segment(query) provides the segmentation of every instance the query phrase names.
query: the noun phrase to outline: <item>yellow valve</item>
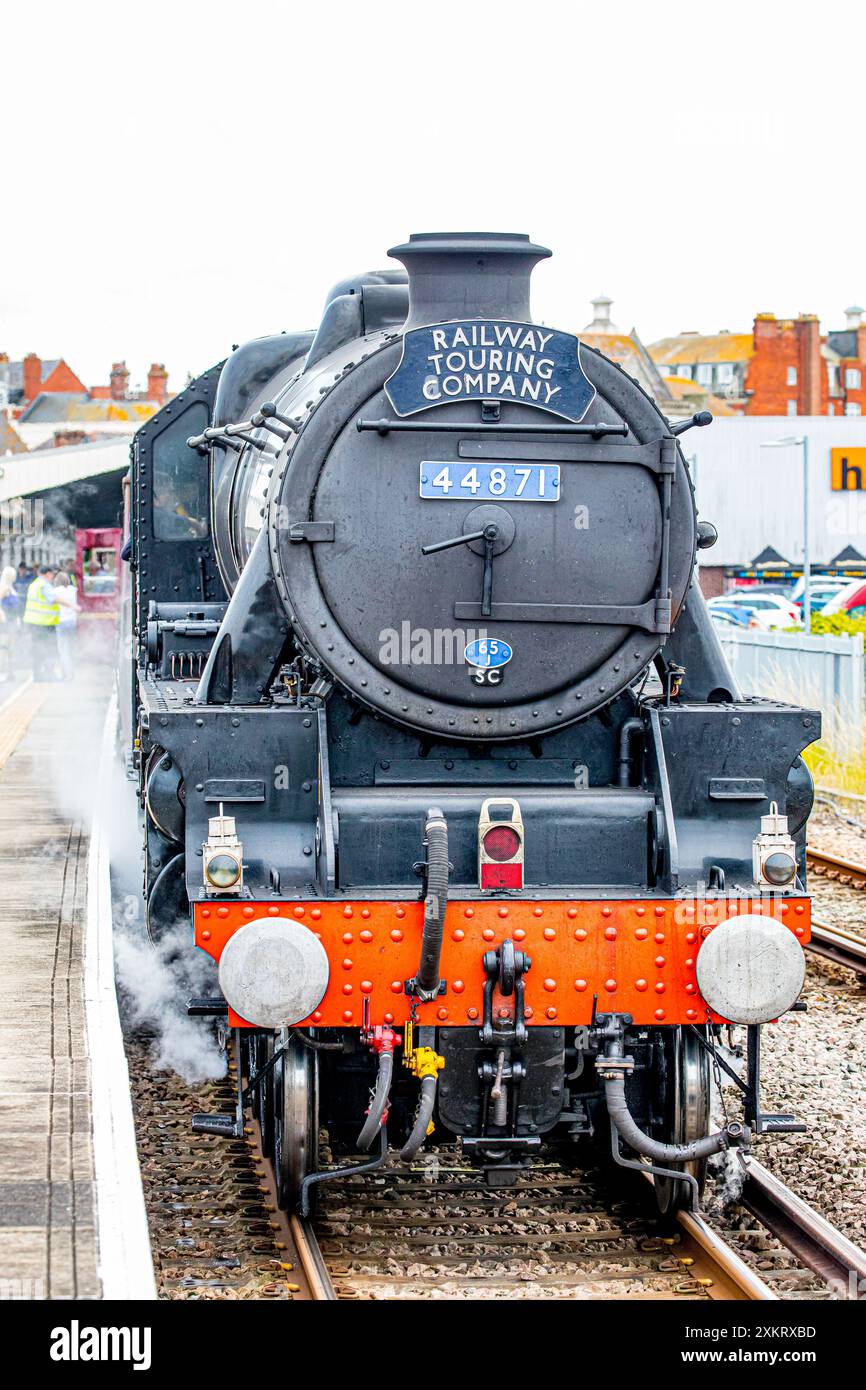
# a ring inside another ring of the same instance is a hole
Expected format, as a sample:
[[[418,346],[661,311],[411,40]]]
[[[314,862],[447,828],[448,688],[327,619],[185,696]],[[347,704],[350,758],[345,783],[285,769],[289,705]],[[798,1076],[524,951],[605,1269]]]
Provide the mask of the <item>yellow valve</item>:
[[[445,1058],[429,1047],[415,1048],[414,1043],[414,1029],[411,1021],[407,1021],[404,1032],[404,1048],[403,1065],[415,1076],[420,1080],[430,1076],[436,1077],[439,1071],[445,1067]]]
[[[427,1047],[414,1049],[409,1060],[409,1068],[420,1081],[429,1076],[437,1077],[438,1072],[445,1067],[445,1058],[439,1054],[435,1053],[434,1049]]]

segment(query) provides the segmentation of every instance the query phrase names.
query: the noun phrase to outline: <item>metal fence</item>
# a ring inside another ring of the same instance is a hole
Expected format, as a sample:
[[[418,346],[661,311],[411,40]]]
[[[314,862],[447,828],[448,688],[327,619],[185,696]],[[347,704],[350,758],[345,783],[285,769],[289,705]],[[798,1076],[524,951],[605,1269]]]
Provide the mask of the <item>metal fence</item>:
[[[835,709],[856,720],[864,717],[864,637],[862,633],[836,636],[789,633],[766,633],[749,630],[720,634],[720,640],[743,694],[768,696],[817,705],[824,711]]]

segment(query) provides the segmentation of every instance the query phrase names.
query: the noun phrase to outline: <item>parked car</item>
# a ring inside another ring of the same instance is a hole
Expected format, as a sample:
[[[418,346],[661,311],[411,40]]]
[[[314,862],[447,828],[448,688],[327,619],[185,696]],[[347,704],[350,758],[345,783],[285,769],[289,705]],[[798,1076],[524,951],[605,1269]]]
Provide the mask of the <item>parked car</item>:
[[[843,613],[852,618],[866,617],[866,581],[860,578],[850,582],[830,599],[821,610],[822,615],[827,615],[835,613]]]
[[[720,634],[730,634],[740,632],[749,627],[749,616],[744,613],[735,614],[730,610],[715,608],[710,613],[712,624]]]
[[[759,625],[769,630],[776,630],[802,626],[802,619],[800,609],[784,596],[769,592],[762,587],[755,586],[749,590],[737,590],[710,600],[709,606],[711,610],[715,607],[726,609],[743,607],[758,619]]]
[[[810,585],[810,600],[812,612],[822,611],[825,604],[835,597],[841,590],[849,586],[849,581],[844,578],[828,576],[813,576]],[[788,595],[791,601],[796,604],[802,613],[805,586],[804,579],[800,578],[794,585]]]
[[[751,614],[751,610],[744,604],[736,604],[726,605],[721,597],[710,601],[708,605],[711,617],[731,626],[744,629],[748,628]]]
[[[736,585],[730,593],[745,594],[759,592],[763,594],[777,594],[784,597],[789,597],[790,583],[783,581],[771,581],[762,583]]]

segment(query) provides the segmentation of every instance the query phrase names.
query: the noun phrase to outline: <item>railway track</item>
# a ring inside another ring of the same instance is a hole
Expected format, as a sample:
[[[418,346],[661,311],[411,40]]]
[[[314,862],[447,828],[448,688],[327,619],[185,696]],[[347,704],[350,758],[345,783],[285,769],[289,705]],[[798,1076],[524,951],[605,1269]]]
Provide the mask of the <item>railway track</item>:
[[[283,1301],[324,1301],[335,1296],[310,1224],[279,1211],[270,1168],[263,1160],[257,1127],[251,1126],[243,1139],[234,1141],[190,1132],[190,1113],[200,1104],[230,1110],[234,1096],[233,1065],[225,1078],[191,1087],[171,1071],[153,1072],[150,1057],[152,1036],[140,1029],[126,1037],[143,1185],[150,1228],[158,1295],[162,1298],[195,1299],[259,1299]]]
[[[852,969],[862,976],[866,975],[866,935],[860,935],[813,917],[810,941],[807,948],[811,952],[835,963]],[[807,868],[816,876],[858,891],[866,890],[866,866],[822,850],[807,847]]]
[[[699,1216],[682,1215],[675,1224],[659,1220],[638,1180],[626,1192],[598,1172],[569,1173],[546,1163],[532,1164],[509,1189],[488,1189],[479,1171],[467,1165],[456,1145],[426,1154],[411,1168],[394,1162],[370,1177],[338,1180],[323,1189],[314,1228],[338,1298],[379,1300],[536,1299],[630,1301],[689,1300],[775,1300],[773,1287]],[[800,1281],[815,1286],[807,1274]]]

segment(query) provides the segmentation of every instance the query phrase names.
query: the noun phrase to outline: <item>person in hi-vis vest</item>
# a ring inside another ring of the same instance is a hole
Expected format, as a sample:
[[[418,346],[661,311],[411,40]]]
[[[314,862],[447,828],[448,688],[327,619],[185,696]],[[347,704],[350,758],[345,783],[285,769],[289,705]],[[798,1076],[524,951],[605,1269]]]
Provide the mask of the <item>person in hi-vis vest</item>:
[[[59,606],[57,593],[53,584],[56,568],[44,564],[28,588],[23,621],[30,635],[33,673],[34,681],[55,679],[57,651],[57,628],[59,620]]]

